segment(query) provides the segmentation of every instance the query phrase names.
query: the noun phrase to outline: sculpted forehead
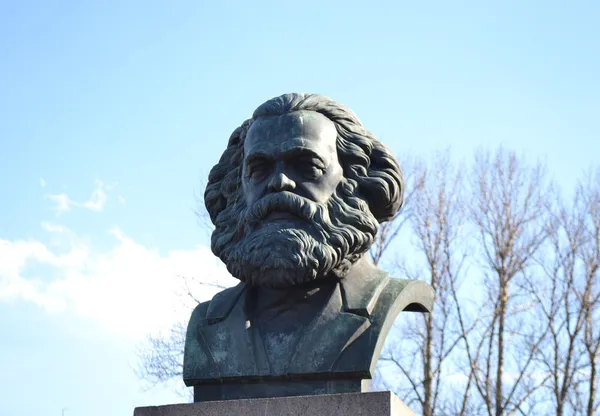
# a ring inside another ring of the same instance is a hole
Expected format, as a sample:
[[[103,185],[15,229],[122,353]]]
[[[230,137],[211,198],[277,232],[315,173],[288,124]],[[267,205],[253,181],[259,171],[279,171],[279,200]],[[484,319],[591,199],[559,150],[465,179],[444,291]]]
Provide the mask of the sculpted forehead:
[[[304,147],[323,152],[336,154],[336,145],[337,131],[334,123],[322,114],[310,111],[299,111],[277,116],[261,117],[254,121],[246,136],[244,147],[245,154],[258,152],[271,154],[285,151],[295,147]]]

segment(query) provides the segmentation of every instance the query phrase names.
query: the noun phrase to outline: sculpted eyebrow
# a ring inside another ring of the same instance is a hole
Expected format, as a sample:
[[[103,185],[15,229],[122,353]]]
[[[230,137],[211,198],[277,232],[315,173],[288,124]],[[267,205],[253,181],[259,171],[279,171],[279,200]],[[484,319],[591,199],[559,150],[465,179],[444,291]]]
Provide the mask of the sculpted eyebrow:
[[[246,163],[250,163],[258,161],[269,161],[273,160],[273,156],[262,152],[253,152],[246,157]]]
[[[281,154],[287,159],[300,158],[313,158],[318,160],[318,162],[324,166],[326,166],[325,160],[319,155],[313,151],[309,149],[305,148],[295,148],[287,151]]]

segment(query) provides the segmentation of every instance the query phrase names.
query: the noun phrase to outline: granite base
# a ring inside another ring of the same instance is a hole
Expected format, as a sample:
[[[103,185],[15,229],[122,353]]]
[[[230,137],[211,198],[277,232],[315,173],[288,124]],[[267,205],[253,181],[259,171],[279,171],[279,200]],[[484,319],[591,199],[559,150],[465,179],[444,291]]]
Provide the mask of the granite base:
[[[314,415],[339,416],[411,416],[416,415],[396,396],[390,392],[367,392],[365,393],[351,393],[324,395],[301,396],[202,402],[185,404],[145,407],[139,407],[134,410],[134,416],[310,416]]]

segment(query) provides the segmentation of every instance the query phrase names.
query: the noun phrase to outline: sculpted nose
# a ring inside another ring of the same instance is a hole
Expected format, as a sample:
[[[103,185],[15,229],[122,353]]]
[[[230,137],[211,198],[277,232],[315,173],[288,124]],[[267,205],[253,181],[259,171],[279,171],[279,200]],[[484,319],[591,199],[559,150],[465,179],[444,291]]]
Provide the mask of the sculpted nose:
[[[290,179],[283,173],[279,172],[273,177],[269,183],[268,187],[270,191],[275,192],[292,191],[295,189],[296,185],[294,181]]]

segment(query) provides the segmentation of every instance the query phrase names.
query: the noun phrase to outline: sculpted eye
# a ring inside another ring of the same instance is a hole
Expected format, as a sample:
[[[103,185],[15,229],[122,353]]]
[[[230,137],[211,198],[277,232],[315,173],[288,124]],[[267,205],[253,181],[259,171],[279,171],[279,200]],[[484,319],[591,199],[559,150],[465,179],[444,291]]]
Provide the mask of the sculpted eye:
[[[321,167],[314,164],[304,164],[300,166],[300,170],[303,176],[308,177],[306,178],[316,179],[320,177],[324,174],[324,168]]]
[[[269,161],[261,159],[256,159],[249,163],[246,170],[246,176],[252,178],[257,179],[266,176],[270,169],[272,164]]]

